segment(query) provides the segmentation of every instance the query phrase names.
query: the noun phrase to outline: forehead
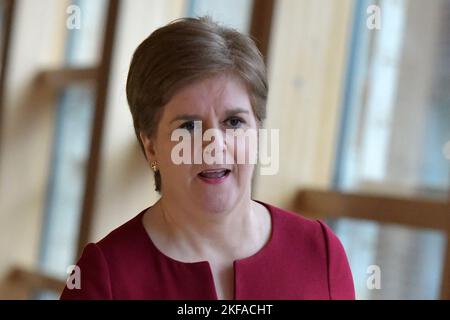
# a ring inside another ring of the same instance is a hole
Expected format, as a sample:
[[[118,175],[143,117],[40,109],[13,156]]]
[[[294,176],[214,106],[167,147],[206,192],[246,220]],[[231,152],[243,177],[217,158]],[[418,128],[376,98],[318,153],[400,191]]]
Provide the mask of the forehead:
[[[164,112],[167,117],[173,116],[180,113],[194,112],[198,114],[211,112],[212,111],[218,112],[237,107],[245,109],[251,110],[251,104],[249,95],[245,85],[242,80],[235,76],[227,75],[221,75],[197,81],[180,89],[171,99],[164,108]]]

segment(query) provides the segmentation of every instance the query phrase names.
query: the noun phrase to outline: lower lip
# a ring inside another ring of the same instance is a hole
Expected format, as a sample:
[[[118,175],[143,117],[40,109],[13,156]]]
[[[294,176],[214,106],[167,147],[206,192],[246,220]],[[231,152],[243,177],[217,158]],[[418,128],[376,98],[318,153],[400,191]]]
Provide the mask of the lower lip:
[[[230,171],[226,171],[228,172],[223,176],[219,178],[208,178],[198,175],[198,178],[204,182],[210,184],[218,184],[222,183],[227,179],[231,172]]]

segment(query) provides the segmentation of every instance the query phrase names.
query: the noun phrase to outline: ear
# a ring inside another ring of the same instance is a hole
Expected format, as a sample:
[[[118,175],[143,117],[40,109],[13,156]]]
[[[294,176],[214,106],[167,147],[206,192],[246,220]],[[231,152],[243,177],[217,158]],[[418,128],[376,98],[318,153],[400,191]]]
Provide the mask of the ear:
[[[146,157],[148,161],[156,160],[156,156],[155,147],[154,141],[149,136],[142,132],[140,132],[140,138],[144,147]]]

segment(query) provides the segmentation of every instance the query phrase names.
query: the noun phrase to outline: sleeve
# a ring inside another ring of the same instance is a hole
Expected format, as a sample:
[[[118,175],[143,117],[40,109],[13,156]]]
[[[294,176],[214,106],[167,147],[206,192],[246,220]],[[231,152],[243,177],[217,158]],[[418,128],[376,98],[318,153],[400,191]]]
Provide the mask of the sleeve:
[[[112,299],[111,285],[109,272],[107,263],[101,250],[95,243],[89,243],[84,249],[81,257],[77,263],[75,270],[69,277],[60,298],[62,300],[101,300]]]
[[[324,222],[319,220],[324,236],[327,253],[327,262],[329,290],[331,300],[355,300],[355,293],[353,279],[351,271],[345,251],[340,241],[332,231]]]

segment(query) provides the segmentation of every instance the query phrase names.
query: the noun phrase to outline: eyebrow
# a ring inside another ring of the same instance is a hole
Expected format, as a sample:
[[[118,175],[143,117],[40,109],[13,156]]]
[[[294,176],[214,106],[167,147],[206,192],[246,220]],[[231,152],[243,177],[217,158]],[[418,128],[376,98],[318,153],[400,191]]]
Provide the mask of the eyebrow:
[[[170,121],[170,123],[172,123],[176,121],[185,120],[190,121],[201,120],[201,118],[199,115],[191,114],[183,114],[177,116]],[[241,108],[234,108],[232,109],[226,110],[225,115],[227,117],[242,113],[249,114],[249,111],[245,109]]]

